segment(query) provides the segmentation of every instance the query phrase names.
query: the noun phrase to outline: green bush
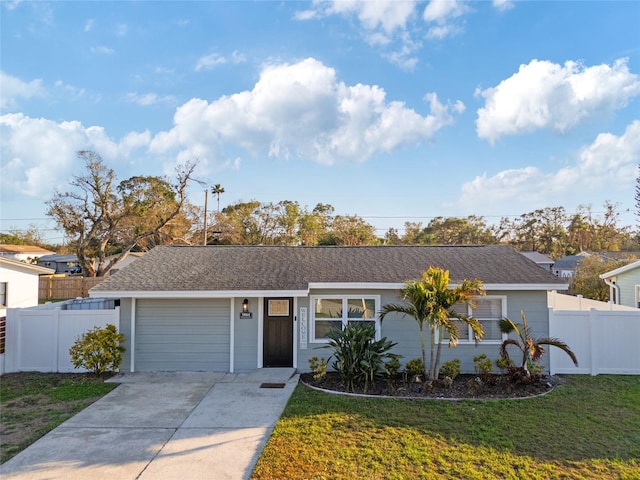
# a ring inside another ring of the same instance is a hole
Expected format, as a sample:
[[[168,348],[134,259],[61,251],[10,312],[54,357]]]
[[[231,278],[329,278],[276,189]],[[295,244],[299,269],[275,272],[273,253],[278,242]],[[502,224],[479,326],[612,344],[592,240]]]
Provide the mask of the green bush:
[[[331,357],[335,359],[331,365],[334,370],[338,372],[348,391],[354,391],[357,386],[366,391],[375,378],[385,372],[385,361],[395,356],[388,351],[397,344],[389,341],[385,337],[375,342],[375,328],[371,325],[364,325],[357,322],[350,323],[343,329],[333,329],[328,333],[329,343],[325,348],[332,348],[334,351]]]
[[[325,358],[321,358],[314,356],[308,360],[310,368],[313,374],[313,378],[316,380],[322,379],[326,376],[327,366],[327,362]]]
[[[116,328],[113,324],[109,324],[104,328],[96,327],[92,330],[88,331],[78,338],[69,351],[71,356],[71,360],[75,368],[84,368],[96,374],[101,374],[110,371],[117,371],[123,359],[122,353],[126,349],[119,344],[124,340],[124,334],[118,333]]]
[[[461,370],[461,363],[459,359],[453,359],[453,360],[443,363],[440,369],[440,376],[449,377],[453,380],[460,374]]]
[[[405,367],[405,371],[409,377],[413,378],[415,376],[423,376],[425,371],[423,359],[419,358],[414,358],[406,363]]]
[[[490,374],[493,369],[493,365],[491,360],[487,358],[486,354],[482,354],[473,358],[474,364],[474,370],[477,374],[482,375]]]
[[[401,366],[399,359],[403,357],[401,355],[393,354],[389,354],[390,360],[386,363],[384,367],[386,375],[390,378],[394,378],[398,376]]]

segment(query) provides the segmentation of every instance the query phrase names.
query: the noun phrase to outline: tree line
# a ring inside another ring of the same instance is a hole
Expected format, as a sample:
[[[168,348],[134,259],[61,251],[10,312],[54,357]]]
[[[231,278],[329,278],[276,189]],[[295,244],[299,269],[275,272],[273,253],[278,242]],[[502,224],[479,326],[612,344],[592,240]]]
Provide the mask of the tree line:
[[[84,162],[85,172],[74,177],[67,192],[56,192],[48,202],[48,213],[66,234],[65,250],[76,254],[86,276],[103,276],[131,251],[146,251],[157,245],[213,245],[338,245],[345,246],[368,245],[435,245],[508,244],[521,251],[536,251],[557,258],[582,251],[638,251],[638,235],[627,226],[619,225],[618,206],[606,201],[603,214],[596,214],[590,206],[580,206],[574,213],[567,213],[563,207],[538,209],[514,218],[503,218],[495,225],[488,224],[482,216],[452,217],[435,217],[427,223],[405,222],[403,234],[392,228],[381,237],[376,234],[375,227],[357,215],[336,215],[333,205],[320,203],[311,208],[290,200],[276,202],[242,201],[219,209],[220,195],[225,192],[220,183],[210,188],[211,194],[217,195],[218,211],[210,212],[189,202],[186,193],[187,186],[194,181],[195,162],[180,167],[173,181],[161,177],[137,176],[118,182],[114,171],[105,166],[100,155],[92,151],[80,151],[77,156]],[[34,244],[39,244],[39,235],[31,230],[29,234]]]

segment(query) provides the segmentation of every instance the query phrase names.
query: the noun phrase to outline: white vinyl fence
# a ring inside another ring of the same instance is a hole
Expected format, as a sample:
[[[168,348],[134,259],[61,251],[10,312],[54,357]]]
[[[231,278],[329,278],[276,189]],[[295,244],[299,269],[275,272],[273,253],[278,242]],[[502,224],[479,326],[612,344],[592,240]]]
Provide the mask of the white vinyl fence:
[[[102,310],[66,310],[35,307],[33,308],[16,308],[7,310],[6,335],[6,345],[4,361],[0,363],[0,373],[27,371],[54,372],[83,372],[83,369],[75,369],[70,358],[69,350],[78,337],[97,326],[101,328],[113,323],[119,330],[119,307]]]
[[[619,311],[599,310],[592,308],[588,310],[557,310],[549,307],[549,332],[551,337],[555,337],[565,342],[576,355],[580,366],[576,368],[567,354],[553,346],[548,348],[551,374],[588,374],[592,375],[605,374],[640,374],[640,310]]]

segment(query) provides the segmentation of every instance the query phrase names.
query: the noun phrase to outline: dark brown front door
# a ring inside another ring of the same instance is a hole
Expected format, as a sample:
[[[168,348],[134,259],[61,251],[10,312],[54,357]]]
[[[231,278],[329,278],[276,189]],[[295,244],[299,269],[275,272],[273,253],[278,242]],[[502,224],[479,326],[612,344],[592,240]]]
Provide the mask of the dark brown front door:
[[[263,367],[293,367],[293,298],[265,298],[264,303],[264,322]]]

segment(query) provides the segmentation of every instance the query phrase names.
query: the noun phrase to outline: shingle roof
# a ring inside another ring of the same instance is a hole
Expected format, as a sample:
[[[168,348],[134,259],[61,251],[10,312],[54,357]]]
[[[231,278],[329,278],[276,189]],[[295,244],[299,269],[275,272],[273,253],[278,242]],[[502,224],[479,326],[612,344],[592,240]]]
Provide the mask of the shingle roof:
[[[159,246],[140,259],[93,287],[92,292],[166,291],[225,291],[244,290],[259,291],[282,290],[307,290],[310,283],[400,283],[417,278],[430,266],[448,268],[452,282],[456,283],[465,279],[478,278],[486,284],[516,284],[523,285],[540,284],[561,286],[565,284],[508,246],[402,246],[318,247],[256,246]]]
[[[547,255],[540,253],[536,251],[530,252],[519,252],[523,255],[538,264],[553,264],[554,260]]]
[[[24,270],[28,270],[34,273],[43,274],[50,274],[55,273],[56,270],[32,264],[29,264],[21,261],[5,258],[0,255],[0,263],[8,267],[19,268]]]
[[[49,250],[36,246],[24,245],[20,245],[0,244],[0,253],[4,253],[19,254],[21,253],[26,254],[32,253],[37,254],[49,254],[54,253]]]

